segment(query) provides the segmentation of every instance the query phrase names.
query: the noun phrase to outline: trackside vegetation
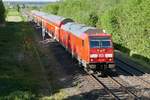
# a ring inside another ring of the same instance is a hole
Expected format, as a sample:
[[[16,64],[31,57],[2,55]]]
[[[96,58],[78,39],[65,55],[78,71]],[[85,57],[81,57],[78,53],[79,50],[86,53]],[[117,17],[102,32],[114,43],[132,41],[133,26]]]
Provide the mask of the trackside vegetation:
[[[38,86],[37,81],[32,77],[30,76],[33,76],[32,67],[27,59],[29,59],[27,55],[31,55],[32,56],[29,52],[31,52],[30,48],[29,47],[30,44],[24,42],[27,37],[30,37],[30,35],[26,33],[32,33],[26,30],[23,30],[23,28],[27,29],[29,25],[27,23],[21,22],[20,23],[14,22],[6,22],[6,27],[4,27],[0,28],[0,70],[0,100],[18,100],[22,99],[23,100],[27,100],[31,99],[35,97],[36,86]],[[13,29],[13,33],[12,31]]]
[[[35,34],[35,32],[28,22],[21,21],[15,22],[12,21],[11,17],[8,16],[8,21],[10,20],[13,22],[6,22],[6,26],[4,27],[0,27],[0,100],[35,100],[39,97],[36,95],[39,95],[39,88],[38,88],[43,80],[39,79],[39,75],[42,75],[41,68],[40,69],[39,64],[37,61],[37,56],[35,52],[35,46],[33,40],[33,34]],[[19,18],[17,11],[13,9],[14,10],[10,10],[14,17]],[[8,13],[10,14],[9,11],[8,9]],[[15,14],[16,12],[16,16]]]
[[[122,51],[135,58],[140,59],[149,63],[150,65],[150,12],[149,14],[150,10],[149,4],[150,6],[150,0],[64,0],[59,2],[51,4],[50,4],[43,8],[43,11],[71,18],[78,22],[79,23],[83,23],[87,25],[94,26],[104,29],[108,33],[112,34],[113,35],[113,39],[115,46],[115,48]]]
[[[0,0],[0,24],[4,24],[5,20],[5,8],[3,4],[2,0]]]

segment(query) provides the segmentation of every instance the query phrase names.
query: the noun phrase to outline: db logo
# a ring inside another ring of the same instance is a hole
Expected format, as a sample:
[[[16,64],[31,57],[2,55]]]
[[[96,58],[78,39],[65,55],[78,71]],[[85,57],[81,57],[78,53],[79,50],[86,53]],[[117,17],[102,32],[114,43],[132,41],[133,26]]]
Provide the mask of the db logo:
[[[99,54],[99,57],[104,57],[104,54]]]

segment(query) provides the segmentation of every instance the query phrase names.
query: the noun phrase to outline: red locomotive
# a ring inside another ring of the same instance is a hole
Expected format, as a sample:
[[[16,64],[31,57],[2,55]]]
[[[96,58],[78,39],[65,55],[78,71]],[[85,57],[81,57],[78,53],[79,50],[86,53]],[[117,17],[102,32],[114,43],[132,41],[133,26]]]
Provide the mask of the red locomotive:
[[[54,38],[68,50],[79,62],[82,65],[88,70],[99,70],[99,69],[103,71],[103,70],[108,68],[115,69],[114,58],[114,50],[112,41],[111,36],[110,34],[107,34],[101,30],[94,27],[90,27],[80,24],[79,24],[68,18],[66,18],[54,15],[47,14],[42,12],[34,11],[30,14],[30,15],[35,23],[42,27],[43,31],[43,37],[44,37],[46,33],[53,38]]]

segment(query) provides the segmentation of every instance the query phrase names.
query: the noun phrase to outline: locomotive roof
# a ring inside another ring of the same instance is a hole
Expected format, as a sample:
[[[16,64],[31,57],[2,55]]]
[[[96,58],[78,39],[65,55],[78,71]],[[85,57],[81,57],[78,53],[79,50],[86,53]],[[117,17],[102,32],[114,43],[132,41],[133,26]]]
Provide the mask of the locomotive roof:
[[[54,15],[45,13],[44,12],[34,11],[34,13],[38,16],[40,16],[49,21],[53,23],[58,25],[59,27],[62,22],[65,24],[67,23],[65,22],[73,22],[73,20],[68,18],[66,18],[59,16]]]
[[[79,24],[74,22],[70,22],[62,26],[62,30],[63,29],[69,32],[70,32],[75,35],[79,37],[81,35],[85,33],[87,34],[91,34],[92,33],[97,34],[103,32],[102,30],[98,29],[97,29],[94,27],[89,27],[83,24]]]

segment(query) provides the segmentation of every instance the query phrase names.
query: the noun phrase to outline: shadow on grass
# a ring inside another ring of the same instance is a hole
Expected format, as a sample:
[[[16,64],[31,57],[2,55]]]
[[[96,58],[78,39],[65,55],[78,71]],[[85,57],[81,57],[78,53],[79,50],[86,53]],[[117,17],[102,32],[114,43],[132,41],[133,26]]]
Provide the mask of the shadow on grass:
[[[114,45],[115,49],[127,54],[129,57],[131,50],[130,49],[125,47],[120,44],[114,43]],[[149,65],[150,63],[150,59],[141,55],[137,54],[132,54],[131,58],[132,57],[138,59],[140,59],[148,63]]]
[[[24,54],[24,37],[28,36],[33,33],[32,28],[30,28],[29,23],[25,22],[7,22],[5,27],[0,27],[0,100],[16,100],[14,99],[18,97],[18,99],[25,99],[23,98],[29,99],[33,98],[37,94],[37,90],[36,88],[38,87],[34,78],[32,82],[30,75],[31,76],[33,76],[29,71],[31,70],[26,62],[25,64],[23,60],[23,57],[19,54]],[[30,81],[28,80],[27,79],[28,76],[30,79]],[[28,97],[23,97],[26,96]]]
[[[141,55],[135,54],[133,54],[132,57],[138,59],[144,60],[144,61],[148,62],[149,65],[150,63],[150,59]]]
[[[142,70],[146,72],[144,73],[150,73],[150,67],[148,66],[150,63],[150,59],[141,55],[137,54],[132,54],[130,57],[131,52],[130,54],[131,50],[130,49],[123,46],[119,44],[114,43],[114,45],[115,49],[120,51],[128,55],[127,56],[126,58],[123,53],[122,55],[120,52],[116,51],[115,54],[116,62],[118,58],[119,59],[121,60],[122,58],[122,61],[127,63],[131,66],[133,66],[139,69],[143,69]],[[131,59],[128,59],[129,58]],[[145,64],[142,64],[143,63]]]
[[[29,95],[35,96],[36,92],[35,94],[36,88],[37,86],[34,84],[30,83],[30,84],[26,82],[25,81],[25,80],[14,79],[0,78],[0,98],[3,97],[8,96],[9,98],[10,95],[15,96],[16,92],[19,96],[20,93],[20,97],[22,94],[22,96],[26,94],[25,93]],[[24,93],[24,94],[21,93],[25,92]],[[34,95],[32,94],[35,93]]]
[[[123,52],[129,55],[130,53],[130,49],[127,48],[121,45],[122,44],[112,43],[114,44],[114,48]]]

